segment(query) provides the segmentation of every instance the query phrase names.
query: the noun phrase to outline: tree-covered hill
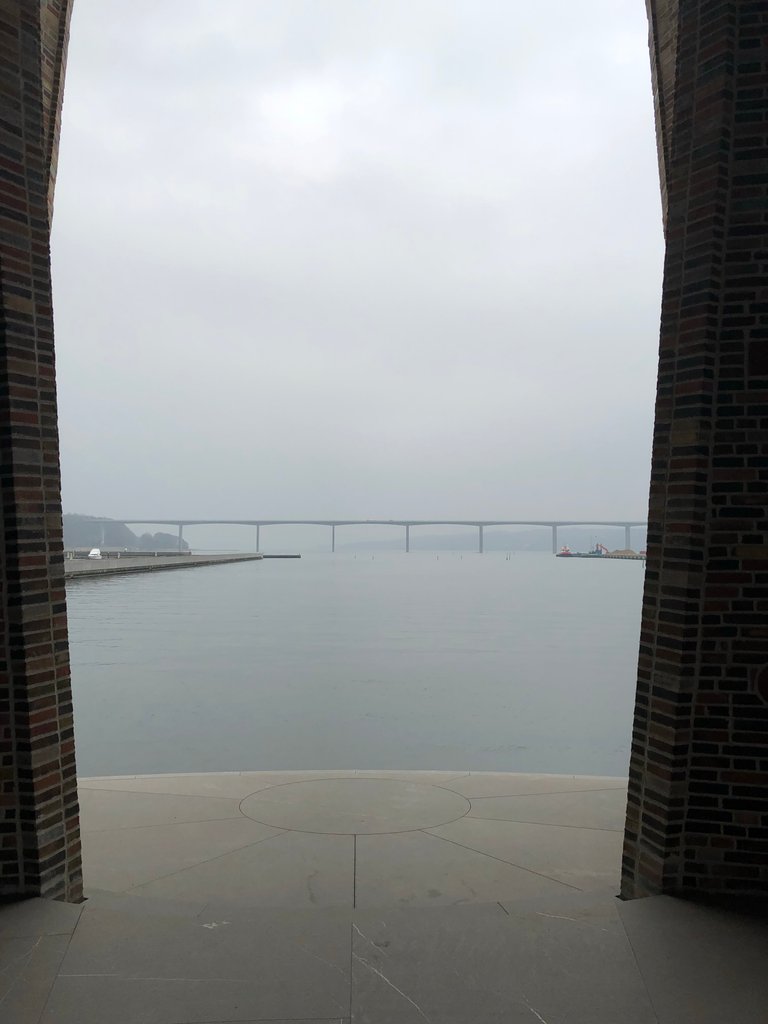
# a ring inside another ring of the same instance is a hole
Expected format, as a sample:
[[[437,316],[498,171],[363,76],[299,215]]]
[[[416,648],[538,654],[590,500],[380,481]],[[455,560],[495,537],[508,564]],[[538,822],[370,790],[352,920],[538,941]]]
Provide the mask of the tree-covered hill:
[[[147,532],[138,536],[124,524],[105,518],[100,518],[95,521],[90,517],[78,514],[63,514],[64,547],[67,549],[101,547],[122,550],[178,550],[178,537],[172,534],[161,532],[153,534]],[[183,550],[190,550],[187,542],[182,542]]]

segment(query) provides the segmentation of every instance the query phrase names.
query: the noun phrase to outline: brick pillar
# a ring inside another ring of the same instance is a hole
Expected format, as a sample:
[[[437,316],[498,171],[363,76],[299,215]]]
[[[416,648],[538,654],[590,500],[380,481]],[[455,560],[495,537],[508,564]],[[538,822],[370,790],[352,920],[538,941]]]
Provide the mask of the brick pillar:
[[[41,895],[76,901],[81,898],[80,848],[64,581],[49,242],[62,86],[71,0],[0,0],[0,38],[2,42],[2,75],[0,85],[0,509],[0,896]]]
[[[764,894],[768,889],[768,312],[768,9],[765,0],[649,0],[652,60],[667,245],[663,286],[659,370],[649,512],[648,550],[623,867],[622,894],[630,898],[653,893]]]

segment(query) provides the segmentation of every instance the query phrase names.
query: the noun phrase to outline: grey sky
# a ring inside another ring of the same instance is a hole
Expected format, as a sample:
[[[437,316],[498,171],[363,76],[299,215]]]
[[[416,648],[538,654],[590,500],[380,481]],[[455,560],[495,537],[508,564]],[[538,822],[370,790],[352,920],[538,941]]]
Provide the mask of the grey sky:
[[[66,88],[53,250],[65,510],[107,515],[441,517],[641,517],[645,514],[656,362],[662,243],[644,6],[641,0],[554,0],[533,4],[510,0],[76,0]]]

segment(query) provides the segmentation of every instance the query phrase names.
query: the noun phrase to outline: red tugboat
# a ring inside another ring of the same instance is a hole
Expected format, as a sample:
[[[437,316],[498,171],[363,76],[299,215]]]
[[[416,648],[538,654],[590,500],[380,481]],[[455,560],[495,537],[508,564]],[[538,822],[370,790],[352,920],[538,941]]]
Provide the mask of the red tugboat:
[[[556,552],[556,557],[573,557],[573,554],[570,548],[566,545],[561,548],[561,549],[557,554]]]

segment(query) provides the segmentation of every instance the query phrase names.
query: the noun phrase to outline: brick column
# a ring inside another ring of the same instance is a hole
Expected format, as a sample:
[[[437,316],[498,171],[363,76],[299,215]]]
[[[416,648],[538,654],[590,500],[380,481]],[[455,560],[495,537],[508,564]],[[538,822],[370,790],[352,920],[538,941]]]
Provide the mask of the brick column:
[[[0,896],[41,895],[76,901],[81,898],[80,848],[64,581],[49,241],[63,74],[71,1],[67,0],[0,0],[0,37],[2,68],[0,83],[0,467]]]
[[[667,247],[663,283],[659,369],[649,512],[648,550],[623,867],[622,895],[630,898],[653,893],[764,894],[768,889],[768,346],[768,9],[765,0],[649,0],[652,60]]]

